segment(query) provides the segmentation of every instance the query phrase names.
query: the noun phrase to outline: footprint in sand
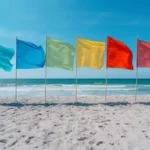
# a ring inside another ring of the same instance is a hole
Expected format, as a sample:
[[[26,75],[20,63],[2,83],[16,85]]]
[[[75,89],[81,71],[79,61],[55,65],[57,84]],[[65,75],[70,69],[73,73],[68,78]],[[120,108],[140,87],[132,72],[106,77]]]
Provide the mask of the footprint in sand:
[[[90,142],[89,140],[89,144],[91,144],[91,145],[95,143],[95,140],[91,140]]]
[[[103,141],[99,141],[99,143],[98,141],[96,145],[99,146],[99,145],[105,143]]]
[[[113,146],[115,144],[113,143],[108,143]]]
[[[125,138],[127,136],[122,135],[124,136],[121,136],[121,138]]]
[[[29,144],[31,140],[32,138],[33,140],[34,136],[30,136],[25,142],[25,143]]]
[[[83,141],[89,138],[86,137],[82,137],[76,140],[81,141]]]
[[[86,150],[94,150],[92,146],[89,146],[84,149]]]
[[[0,143],[6,144],[7,142],[7,140],[3,139],[2,140],[1,138]]]
[[[13,140],[8,146],[9,147],[11,147],[15,145],[18,141],[17,139]]]

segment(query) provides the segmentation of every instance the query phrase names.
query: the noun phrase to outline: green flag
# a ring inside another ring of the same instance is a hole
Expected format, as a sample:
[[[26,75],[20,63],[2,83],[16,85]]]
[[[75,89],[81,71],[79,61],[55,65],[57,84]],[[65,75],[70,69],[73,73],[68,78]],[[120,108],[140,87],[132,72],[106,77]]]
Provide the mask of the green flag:
[[[71,45],[62,41],[57,40],[49,37],[47,37],[46,42],[46,66],[49,67],[54,67],[61,68],[69,70],[73,70],[73,66],[74,58],[75,49],[74,46]]]

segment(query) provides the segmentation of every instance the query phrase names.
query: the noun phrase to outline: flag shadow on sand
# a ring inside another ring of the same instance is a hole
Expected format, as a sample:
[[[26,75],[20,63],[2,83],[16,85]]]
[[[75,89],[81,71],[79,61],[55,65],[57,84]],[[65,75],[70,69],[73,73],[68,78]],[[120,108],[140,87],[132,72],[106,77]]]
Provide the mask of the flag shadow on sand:
[[[32,107],[30,106],[36,107],[41,106],[50,107],[55,106],[53,107],[58,106],[72,106],[79,107],[77,106],[84,107],[95,106],[100,105],[98,106],[103,105],[112,107],[119,106],[126,106],[139,104],[144,105],[150,106],[150,102],[137,102],[133,103],[125,102],[111,102],[95,103],[88,103],[76,102],[74,103],[0,103],[0,106],[13,107],[25,107],[27,106]]]

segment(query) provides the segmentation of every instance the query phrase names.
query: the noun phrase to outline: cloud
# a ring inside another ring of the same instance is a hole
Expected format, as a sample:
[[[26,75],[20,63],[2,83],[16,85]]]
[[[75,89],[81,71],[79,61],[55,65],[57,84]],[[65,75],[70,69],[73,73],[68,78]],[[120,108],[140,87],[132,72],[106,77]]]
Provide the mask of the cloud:
[[[100,22],[105,20],[115,15],[115,13],[111,12],[100,12],[97,17],[92,21],[96,24],[100,23]]]
[[[37,33],[34,31],[14,31],[3,28],[0,28],[0,37],[5,38],[17,38],[15,37],[20,38],[35,39],[33,38],[37,37]]]
[[[125,13],[109,12],[99,12],[101,13],[97,13],[93,15],[92,14],[92,18],[89,14],[89,18],[86,20],[81,21],[81,24],[86,25],[113,25],[130,26],[142,26],[147,27],[145,26],[150,26],[150,18],[149,20],[147,16],[141,16],[134,14],[130,15],[132,14]]]
[[[83,21],[82,24],[89,25],[103,24],[108,22],[110,18],[114,17],[116,14],[117,13],[111,12],[102,12],[94,14],[94,16],[91,16],[90,19],[86,20]]]
[[[150,25],[150,21],[138,18],[139,19],[135,19],[129,18],[130,19],[119,20],[121,21],[118,20],[117,22],[113,22],[110,24],[122,26],[137,27],[149,27]]]

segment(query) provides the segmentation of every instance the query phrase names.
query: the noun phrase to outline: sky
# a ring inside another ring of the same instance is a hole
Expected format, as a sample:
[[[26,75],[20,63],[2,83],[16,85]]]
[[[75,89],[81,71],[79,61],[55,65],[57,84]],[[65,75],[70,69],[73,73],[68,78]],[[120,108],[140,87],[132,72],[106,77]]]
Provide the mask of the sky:
[[[77,69],[77,78],[105,78],[106,76],[109,78],[136,78],[136,69],[135,65],[136,57],[136,44],[137,38],[142,39],[140,40],[150,41],[150,0],[145,0],[141,1],[137,0],[94,0],[30,0],[1,0],[0,9],[0,45],[16,49],[16,37],[20,39],[32,42],[38,45],[42,45],[45,49],[45,40],[46,36],[62,40],[71,44],[75,46],[77,37],[107,42],[107,36],[111,36],[125,43],[132,50],[134,58],[133,57],[134,70],[114,69],[107,69],[107,76],[106,73],[106,66],[101,70],[90,69],[86,68],[81,68]],[[69,71],[57,68],[47,68],[47,78],[76,78],[76,70],[72,71]],[[45,78],[45,68],[40,69],[26,70],[17,70],[17,74],[18,78]],[[15,59],[15,55],[11,61],[14,66],[12,72],[5,72],[4,70],[0,70],[0,78],[16,78]],[[150,69],[138,68],[138,78],[150,78]]]

